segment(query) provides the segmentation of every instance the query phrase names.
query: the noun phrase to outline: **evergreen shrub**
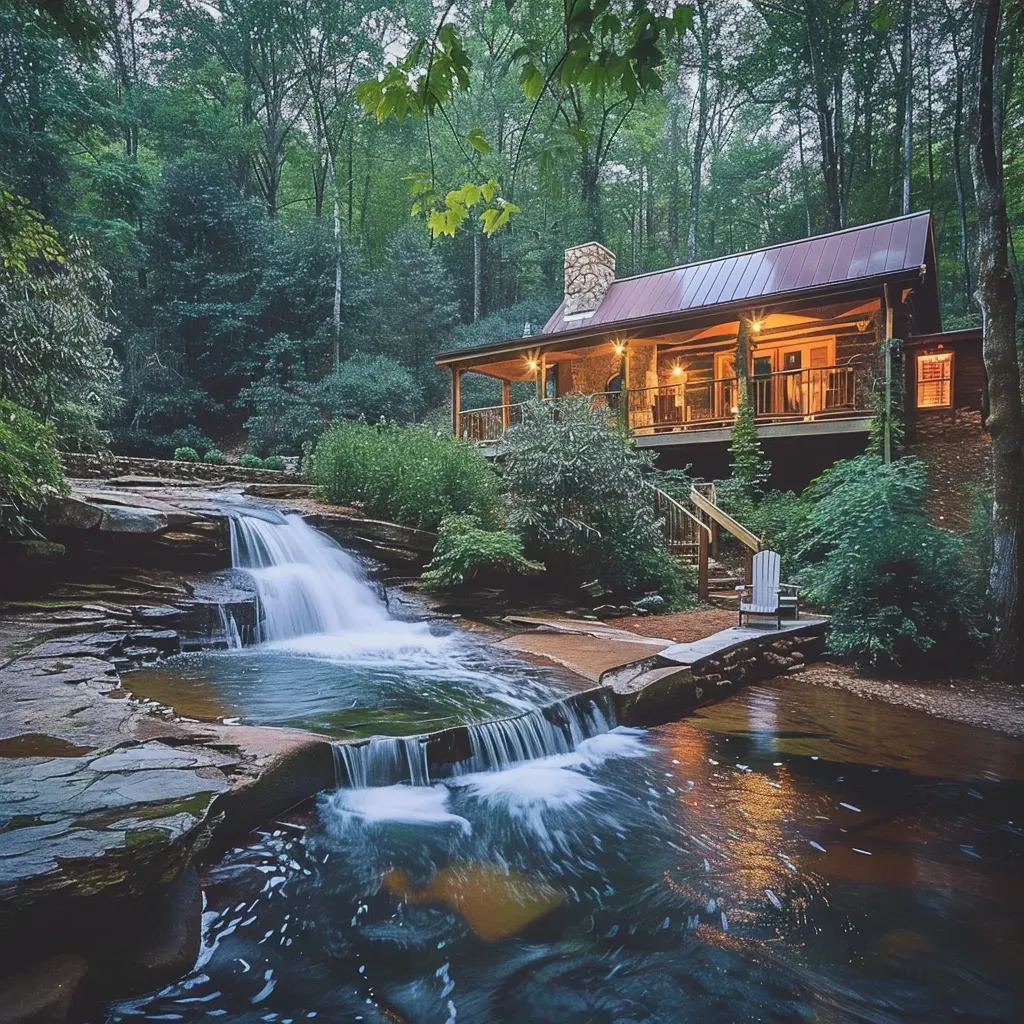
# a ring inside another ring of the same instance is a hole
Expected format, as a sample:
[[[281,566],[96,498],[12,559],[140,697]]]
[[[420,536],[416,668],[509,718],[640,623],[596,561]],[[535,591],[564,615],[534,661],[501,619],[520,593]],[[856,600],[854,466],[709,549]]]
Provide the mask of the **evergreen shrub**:
[[[286,467],[284,460],[280,455],[271,455],[262,460],[263,469],[283,471]]]
[[[44,423],[29,411],[10,401],[0,400],[0,538],[32,534],[31,520],[34,514],[42,509],[48,490],[63,492],[67,490],[57,451],[57,436],[53,427]]]
[[[544,571],[544,564],[525,558],[523,551],[523,543],[520,537],[504,530],[487,530],[482,528],[478,517],[471,515],[449,515],[441,523],[432,560],[427,566],[422,578],[428,589],[442,591],[453,590],[472,582],[488,581],[505,584],[510,576],[537,574]]]
[[[343,505],[359,504],[368,514],[420,529],[437,530],[445,516],[464,513],[477,516],[483,529],[492,529],[497,525],[500,502],[498,476],[477,447],[459,439],[421,427],[339,421],[324,435],[314,452],[312,478],[328,502]]]
[[[175,448],[173,457],[174,461],[194,463],[200,461],[199,455],[195,448],[187,446]]]
[[[242,456],[239,460],[239,467],[244,468],[259,469],[264,468],[264,461],[255,455],[248,453]]]
[[[210,448],[204,454],[202,460],[205,464],[212,465],[226,465],[227,459],[223,452],[216,448]]]

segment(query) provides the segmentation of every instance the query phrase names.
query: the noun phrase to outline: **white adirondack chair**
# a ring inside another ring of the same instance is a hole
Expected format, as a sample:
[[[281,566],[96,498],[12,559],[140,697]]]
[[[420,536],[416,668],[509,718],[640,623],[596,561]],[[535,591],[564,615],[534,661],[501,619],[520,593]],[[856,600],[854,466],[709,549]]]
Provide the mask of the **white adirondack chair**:
[[[739,626],[743,625],[744,616],[775,616],[777,629],[781,629],[782,611],[791,612],[794,618],[799,618],[799,586],[780,583],[780,567],[781,559],[779,553],[764,549],[753,556],[752,585],[736,587],[740,594],[739,613]]]

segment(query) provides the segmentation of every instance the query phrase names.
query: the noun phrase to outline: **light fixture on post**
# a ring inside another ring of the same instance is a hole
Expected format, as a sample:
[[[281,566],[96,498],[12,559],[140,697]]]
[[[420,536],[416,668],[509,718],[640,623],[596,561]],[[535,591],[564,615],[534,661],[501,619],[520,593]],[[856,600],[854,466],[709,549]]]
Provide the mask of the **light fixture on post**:
[[[527,362],[528,369],[532,372],[536,372],[538,368],[538,362],[534,359],[529,359]]]
[[[751,331],[756,334],[760,333],[762,325],[761,321],[757,319],[750,322]]]
[[[621,342],[616,342],[613,347],[614,349],[615,355],[620,357],[624,354],[626,347],[625,343]]]
[[[683,372],[683,369],[680,363],[677,360],[672,366],[671,372],[673,376],[681,376]]]

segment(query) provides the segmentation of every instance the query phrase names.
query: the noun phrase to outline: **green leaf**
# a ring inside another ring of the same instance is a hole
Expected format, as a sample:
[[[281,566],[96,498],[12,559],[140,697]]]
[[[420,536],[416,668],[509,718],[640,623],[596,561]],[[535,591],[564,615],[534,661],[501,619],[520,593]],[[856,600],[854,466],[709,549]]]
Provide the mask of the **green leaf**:
[[[486,140],[484,133],[481,128],[474,128],[467,134],[466,138],[479,153],[484,154],[490,152],[490,147]]]
[[[545,80],[542,74],[531,61],[524,65],[520,75],[520,81],[525,97],[529,100],[537,100],[544,88]]]

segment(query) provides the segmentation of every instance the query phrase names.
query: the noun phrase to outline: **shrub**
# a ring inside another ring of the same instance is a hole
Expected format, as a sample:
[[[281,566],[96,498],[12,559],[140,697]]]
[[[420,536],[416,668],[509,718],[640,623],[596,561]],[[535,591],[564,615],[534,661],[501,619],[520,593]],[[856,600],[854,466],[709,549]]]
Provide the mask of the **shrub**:
[[[764,456],[757,431],[753,404],[745,388],[741,387],[738,412],[732,429],[729,450],[731,460],[732,478],[740,489],[750,498],[754,498],[763,491],[770,476],[771,464]]]
[[[516,535],[502,530],[486,530],[481,527],[478,517],[471,515],[450,515],[441,522],[433,557],[422,576],[427,589],[442,591],[456,589],[472,581],[480,582],[483,578],[504,583],[509,576],[535,574],[544,571],[544,564],[524,558],[522,539]]]
[[[382,419],[407,421],[413,418],[423,402],[423,389],[409,370],[399,362],[382,355],[357,354],[339,365],[337,372],[325,378],[314,389],[318,404],[334,416],[354,419],[363,418],[372,422]]]
[[[176,448],[173,457],[175,461],[188,462],[194,463],[200,461],[198,453],[195,448],[186,446]]]
[[[605,412],[594,409],[586,396],[570,396],[551,402],[532,402],[524,408],[524,423],[509,430],[497,447],[509,501],[508,527],[525,538],[527,555],[543,560],[558,578],[578,582],[595,579],[613,591],[632,594],[658,589],[677,608],[688,600],[688,579],[681,565],[667,553],[651,494],[643,479],[651,460],[637,453],[630,439],[608,423]]]
[[[240,457],[238,465],[242,468],[259,469],[264,468],[264,461],[255,455],[248,453]]]
[[[210,448],[205,453],[202,460],[205,464],[212,465],[225,465],[227,461],[226,457],[222,451],[216,448]]]
[[[32,413],[10,401],[0,400],[0,536],[24,536],[35,532],[30,525],[32,515],[43,507],[48,489],[63,491],[67,489],[56,448],[57,436],[52,426],[43,423]]]
[[[360,504],[369,514],[418,528],[436,531],[445,515],[466,513],[478,516],[484,530],[496,526],[500,501],[497,475],[477,448],[464,441],[420,427],[403,427],[392,424],[374,425],[349,421],[335,423],[317,446],[313,460],[312,478],[328,501],[337,504]]]
[[[909,456],[886,465],[877,455],[869,454],[837,463],[804,492],[800,517],[795,527],[795,555],[805,566],[797,578],[806,585],[806,598],[832,615],[828,641],[830,651],[871,669],[910,671],[942,663],[947,669],[972,651],[981,636],[975,626],[977,611],[975,596],[968,582],[963,543],[954,533],[933,526],[926,509],[928,479],[924,463]]]
[[[262,459],[262,465],[264,469],[281,471],[285,470],[286,466],[284,459],[278,455],[272,455]]]

